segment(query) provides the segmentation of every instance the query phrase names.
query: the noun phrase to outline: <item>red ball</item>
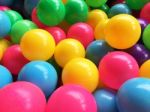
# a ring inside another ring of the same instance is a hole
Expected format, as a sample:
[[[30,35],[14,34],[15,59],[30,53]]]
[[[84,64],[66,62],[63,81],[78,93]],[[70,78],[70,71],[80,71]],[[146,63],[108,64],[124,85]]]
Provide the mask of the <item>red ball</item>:
[[[10,10],[10,8],[6,6],[0,6],[0,11],[3,11]]]
[[[150,23],[150,3],[147,3],[143,8],[141,11],[140,15],[140,19],[141,18],[145,20],[149,22],[147,23]]]
[[[9,47],[5,52],[2,59],[2,63],[12,74],[17,75],[18,75],[18,74],[23,66],[29,62],[23,55],[22,53],[19,45],[14,45],[10,47]]]

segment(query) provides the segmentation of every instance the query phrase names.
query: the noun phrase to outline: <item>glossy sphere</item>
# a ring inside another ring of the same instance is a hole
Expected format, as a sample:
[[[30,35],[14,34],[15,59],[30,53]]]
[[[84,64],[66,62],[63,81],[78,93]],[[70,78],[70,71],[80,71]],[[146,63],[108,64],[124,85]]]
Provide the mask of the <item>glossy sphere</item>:
[[[23,19],[21,15],[17,12],[12,10],[6,10],[5,12],[9,18],[11,22],[12,27],[17,21],[18,21]]]
[[[72,59],[70,62],[69,61],[66,65],[63,70],[62,74],[62,78],[63,84],[77,84],[82,86],[88,90],[88,91],[93,92],[96,88],[98,84],[99,78],[98,70],[97,69],[96,65],[89,60],[88,59],[80,58],[74,58],[76,59]]]
[[[9,10],[9,7],[5,6],[0,6],[0,11],[4,11]]]
[[[85,22],[87,20],[88,16],[88,7],[86,3],[82,0],[70,0],[65,4],[66,10],[66,15],[65,19],[68,23],[73,24],[77,22]]]
[[[113,49],[103,40],[99,40],[95,41],[92,41],[94,42],[90,43],[86,50],[86,58],[90,59],[90,60],[96,64],[98,67],[98,65],[100,61],[103,57],[104,56],[109,52],[113,51]]]
[[[7,35],[10,31],[11,27],[11,23],[9,17],[2,11],[0,11],[0,36],[1,38]]]
[[[22,20],[17,22],[12,26],[12,27],[10,35],[11,35],[11,38],[12,42],[17,44],[20,43],[21,39],[26,32],[32,30],[32,29],[36,29],[37,27],[32,21],[26,20]]]
[[[62,40],[56,47],[54,55],[56,62],[62,67],[63,67],[71,60],[78,57],[83,57],[84,59],[85,55],[85,50],[83,45],[78,41],[74,39],[64,39],[66,40]]]
[[[0,89],[7,85],[8,85],[8,84],[13,82],[13,79],[11,74],[8,70],[8,69],[1,65],[0,66],[0,74],[1,72],[0,77]]]
[[[143,38],[143,42],[146,48],[147,47],[150,51],[150,37],[149,39],[150,31],[150,23],[144,30],[142,40]]]
[[[5,51],[11,44],[8,40],[4,39],[0,39],[0,49],[1,47],[3,54]]]
[[[66,35],[64,31],[60,28],[58,27],[48,27],[44,29],[49,32],[54,38],[55,40],[56,45],[57,44],[64,39],[66,39]]]
[[[131,10],[129,8],[126,4],[117,4],[113,6],[112,6],[109,11],[108,14],[109,18],[110,18],[116,15],[121,14],[131,14]]]
[[[96,103],[93,96],[87,91],[79,86],[75,85],[65,85],[67,86],[63,86],[57,89],[52,95],[49,100],[47,105],[46,112],[97,112],[97,108]]]
[[[115,51],[115,52],[108,53],[108,54],[104,56],[104,57],[101,61],[99,65],[99,71],[101,78],[102,81],[107,87],[118,90],[124,82],[128,80],[133,78],[138,77],[139,73],[139,68],[137,63],[135,59],[130,55],[124,52]]]
[[[95,99],[97,104],[98,110],[97,112],[118,112],[116,102],[116,97],[115,92],[112,92],[108,90],[103,89],[101,90],[97,90],[94,94]]]
[[[23,55],[29,60],[47,60],[52,57],[55,49],[55,42],[51,34],[44,30],[40,29],[33,29],[35,30],[31,30],[26,33],[25,34],[22,38],[20,44]]]
[[[99,7],[103,5],[108,1],[106,0],[86,0],[86,4],[87,2],[88,6],[95,7]]]
[[[107,17],[106,13],[101,10],[95,9],[96,10],[91,10],[93,11],[89,12],[88,18],[86,22],[88,24],[94,29],[95,29],[96,25],[100,22],[109,18]]]
[[[145,29],[148,24],[148,22],[146,20],[142,19],[138,19],[139,22],[141,26],[142,31]]]
[[[73,25],[72,25],[69,30],[67,36],[67,38],[73,38],[79,40],[84,46],[86,48],[90,42],[91,43],[94,39],[94,36],[92,27],[85,23],[77,23]]]
[[[12,4],[14,0],[0,0],[0,5],[3,6],[8,6],[12,5]]]
[[[150,68],[149,70],[150,66],[150,60],[145,61],[141,66],[140,69],[140,75],[141,77],[150,78]]]
[[[42,92],[38,87],[30,83],[26,82],[16,82],[7,86],[2,89],[1,88],[0,101],[0,111],[3,112],[44,112],[46,103],[46,100],[43,93]]]
[[[150,103],[149,99],[150,95],[150,88],[149,90],[150,84],[150,79],[142,78],[136,78],[131,80],[130,80],[125,83],[120,89],[117,96],[117,104],[120,112],[149,112],[150,110]]]
[[[140,18],[144,19],[144,20],[148,21],[149,24],[150,22],[150,14],[149,16],[150,8],[150,3],[147,3],[142,9],[140,14]]]
[[[99,9],[105,11],[103,12],[108,13],[109,9],[110,9],[108,5],[106,4],[105,4],[100,7],[99,8]]]
[[[64,5],[61,0],[43,0],[39,1],[37,8],[37,15],[40,21],[46,25],[50,26],[54,26],[57,25],[64,19],[65,15],[65,9]]]
[[[137,19],[130,15],[126,14],[120,14],[116,16],[115,16],[109,20],[108,24],[106,25],[105,32],[105,39],[108,43],[110,45],[115,48],[120,49],[126,49],[131,47],[136,44],[139,39],[141,34],[141,27]]]
[[[4,53],[2,61],[2,64],[14,75],[18,75],[18,74],[23,66],[29,62],[22,54],[21,50],[19,45],[14,45],[8,48],[7,49]]]
[[[42,61],[33,61],[29,63],[24,66],[20,72],[18,78],[19,81],[27,81],[32,83],[36,85],[44,92],[46,97],[48,97],[54,90],[56,86],[57,82],[57,73],[54,67],[50,64],[46,62]]]

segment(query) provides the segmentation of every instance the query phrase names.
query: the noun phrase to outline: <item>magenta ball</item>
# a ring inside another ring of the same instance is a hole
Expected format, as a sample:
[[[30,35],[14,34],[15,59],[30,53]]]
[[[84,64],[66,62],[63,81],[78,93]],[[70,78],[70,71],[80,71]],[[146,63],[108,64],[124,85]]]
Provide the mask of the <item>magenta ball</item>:
[[[8,48],[7,49],[4,54],[2,60],[2,64],[14,75],[18,75],[18,74],[23,66],[29,62],[23,55],[22,53],[19,45],[14,45]]]
[[[96,102],[94,98],[91,93],[90,93],[86,90],[79,86],[75,85],[67,85],[63,86],[57,89],[52,95],[49,100],[47,105],[46,112],[97,112],[97,107]]]
[[[132,56],[127,53],[119,51],[115,51],[115,52],[108,53],[101,61],[99,65],[99,69],[100,77],[103,83],[108,87],[112,89],[118,90],[122,85],[125,82],[130,79],[135,78],[139,76],[139,67],[136,61]]]
[[[65,33],[61,28],[57,27],[48,27],[44,29],[47,30],[54,38],[57,45],[61,40],[62,40],[66,38],[66,34]]]
[[[6,6],[0,6],[0,10],[3,11],[10,10],[10,8]]]
[[[17,82],[10,84],[6,86],[2,89],[0,91],[0,112],[45,112],[46,100],[44,95],[40,89],[36,86],[28,82]]]
[[[77,23],[73,25],[72,25],[68,31],[67,38],[73,38],[78,40],[83,44],[85,48],[90,44],[88,43],[91,43],[94,39],[93,29],[88,24],[84,23]]]

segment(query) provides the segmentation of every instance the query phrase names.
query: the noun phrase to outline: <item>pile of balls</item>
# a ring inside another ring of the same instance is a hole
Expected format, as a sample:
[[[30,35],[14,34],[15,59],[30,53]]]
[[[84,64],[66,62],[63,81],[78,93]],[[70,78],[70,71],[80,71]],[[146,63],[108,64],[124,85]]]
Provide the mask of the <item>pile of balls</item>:
[[[150,0],[0,0],[0,112],[150,112]]]

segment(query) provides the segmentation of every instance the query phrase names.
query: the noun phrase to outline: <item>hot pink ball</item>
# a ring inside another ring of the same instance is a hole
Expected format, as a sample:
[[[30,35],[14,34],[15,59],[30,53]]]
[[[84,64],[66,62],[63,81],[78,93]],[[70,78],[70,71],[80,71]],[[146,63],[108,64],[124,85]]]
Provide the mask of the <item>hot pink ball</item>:
[[[0,6],[0,11],[3,11],[11,9],[10,8],[6,6]]]
[[[61,40],[62,40],[66,38],[66,34],[65,33],[61,28],[57,27],[48,27],[44,29],[47,30],[54,38],[57,45]]]
[[[49,100],[47,105],[46,112],[97,112],[97,106],[94,98],[91,93],[90,93],[86,90],[80,87],[81,86],[73,85],[67,85],[63,86],[57,89],[52,95]]]
[[[23,55],[22,53],[19,45],[14,45],[8,48],[7,49],[4,54],[2,60],[2,64],[14,75],[18,75],[18,74],[23,66],[29,62]]]
[[[143,8],[141,11],[140,15],[140,19],[141,18],[149,22],[150,24],[150,3],[147,3]]]
[[[107,87],[118,90],[123,83],[130,79],[135,78],[139,76],[139,67],[136,61],[132,56],[127,53],[123,52],[116,51],[114,52],[108,53],[101,61],[99,65],[99,67],[100,77],[102,81]]]
[[[73,38],[78,40],[83,44],[85,48],[90,44],[88,43],[91,43],[94,39],[93,29],[88,24],[84,23],[77,23],[73,25],[72,25],[68,31],[67,38]]]
[[[2,89],[1,88],[0,95],[0,112],[45,112],[46,100],[44,95],[40,89],[36,86],[28,82],[17,82],[10,84]]]

